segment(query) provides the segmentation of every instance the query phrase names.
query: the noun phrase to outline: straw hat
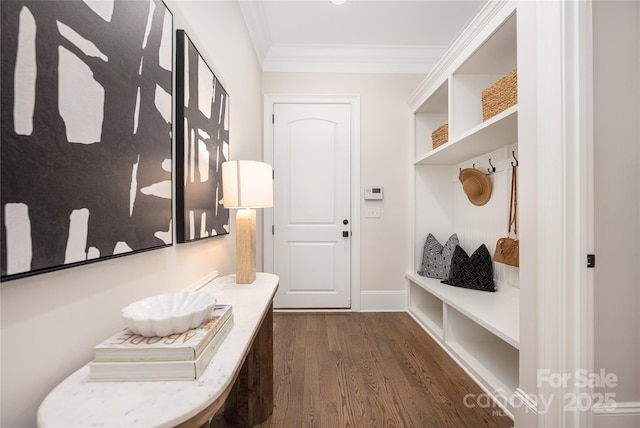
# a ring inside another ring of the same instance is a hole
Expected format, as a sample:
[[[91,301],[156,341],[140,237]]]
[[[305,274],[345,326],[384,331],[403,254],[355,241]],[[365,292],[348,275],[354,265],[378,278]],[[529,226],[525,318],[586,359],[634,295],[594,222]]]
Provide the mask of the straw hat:
[[[477,206],[485,205],[489,201],[491,194],[491,183],[488,177],[480,170],[473,168],[468,168],[460,170],[459,179],[462,184],[463,190],[471,203]]]

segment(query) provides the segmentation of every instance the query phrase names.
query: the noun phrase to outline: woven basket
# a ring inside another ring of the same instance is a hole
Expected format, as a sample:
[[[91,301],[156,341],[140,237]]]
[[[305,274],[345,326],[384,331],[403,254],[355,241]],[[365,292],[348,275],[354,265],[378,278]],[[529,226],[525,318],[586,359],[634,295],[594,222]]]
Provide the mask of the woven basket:
[[[483,121],[484,121],[498,114],[517,103],[517,69],[515,69],[509,73],[494,84],[486,89],[482,93],[482,105]]]
[[[432,140],[433,150],[440,146],[444,144],[448,141],[448,124],[444,124],[432,132]]]

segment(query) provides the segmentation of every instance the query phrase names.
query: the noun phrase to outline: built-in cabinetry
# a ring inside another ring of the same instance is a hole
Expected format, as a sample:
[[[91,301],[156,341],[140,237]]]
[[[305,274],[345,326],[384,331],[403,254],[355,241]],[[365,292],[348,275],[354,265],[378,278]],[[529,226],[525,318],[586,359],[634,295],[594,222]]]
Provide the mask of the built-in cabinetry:
[[[412,195],[412,270],[406,273],[408,288],[408,311],[468,373],[512,415],[513,410],[509,402],[519,385],[520,309],[519,268],[494,263],[494,277],[498,290],[493,293],[448,286],[435,279],[423,277],[415,273],[420,269],[425,239],[430,232],[443,244],[452,233],[457,233],[462,246],[469,255],[481,244],[485,244],[493,255],[497,238],[506,235],[512,167],[518,156],[518,132],[519,108],[517,104],[483,122],[481,92],[518,66],[517,8],[509,3],[488,2],[410,99],[413,132]],[[459,169],[473,167],[488,173],[492,186],[491,200],[485,205],[477,207],[469,202],[458,179]],[[436,149],[432,148],[431,133],[446,122],[449,129],[449,141]]]

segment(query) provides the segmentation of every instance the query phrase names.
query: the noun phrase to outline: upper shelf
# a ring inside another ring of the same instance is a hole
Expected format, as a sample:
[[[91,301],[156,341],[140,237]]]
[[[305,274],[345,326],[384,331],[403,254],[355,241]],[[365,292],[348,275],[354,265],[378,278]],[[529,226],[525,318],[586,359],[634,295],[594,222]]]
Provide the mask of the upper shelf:
[[[448,114],[448,99],[449,95],[448,88],[448,82],[446,79],[420,107],[415,113],[441,114]]]
[[[501,2],[485,2],[482,11],[450,47],[431,73],[427,76],[410,97],[408,102],[412,112],[417,113],[433,113],[432,103],[446,106],[446,101],[443,102],[440,96],[444,94],[442,87],[452,75],[488,75],[503,76],[517,67],[517,21],[515,12],[501,6]],[[485,24],[492,19],[499,20],[495,26]]]
[[[516,15],[512,14],[462,65],[454,72],[457,74],[505,74],[517,66],[517,22]]]
[[[450,141],[415,160],[414,164],[419,165],[429,164],[434,165],[450,165],[459,163],[463,161],[492,151],[513,143],[517,142],[517,128],[518,106],[515,105],[475,127],[459,137]]]

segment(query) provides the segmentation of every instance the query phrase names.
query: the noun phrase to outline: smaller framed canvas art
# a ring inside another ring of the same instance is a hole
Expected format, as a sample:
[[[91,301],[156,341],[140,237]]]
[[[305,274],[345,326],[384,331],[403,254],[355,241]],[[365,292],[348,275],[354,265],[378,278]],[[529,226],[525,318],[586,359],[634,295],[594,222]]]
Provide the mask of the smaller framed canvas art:
[[[229,151],[229,96],[185,32],[178,29],[176,36],[176,223],[176,240],[181,243],[229,234],[229,210],[222,205],[222,163],[228,159]]]

